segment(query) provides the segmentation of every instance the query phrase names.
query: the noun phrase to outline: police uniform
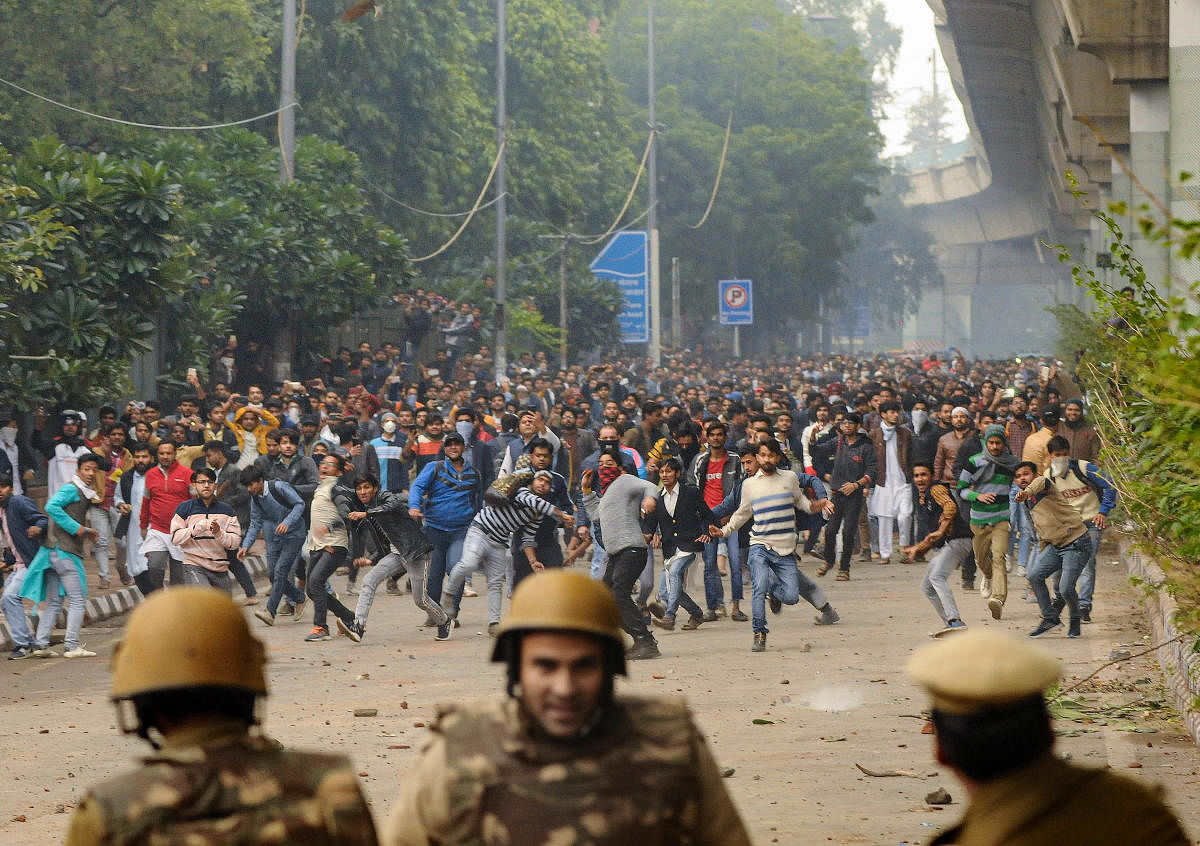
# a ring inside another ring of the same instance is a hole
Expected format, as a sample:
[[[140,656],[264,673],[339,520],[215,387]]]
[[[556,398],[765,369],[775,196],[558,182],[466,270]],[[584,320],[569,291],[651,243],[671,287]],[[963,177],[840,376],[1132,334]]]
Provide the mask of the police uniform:
[[[475,706],[454,705],[441,708],[417,765],[401,784],[400,795],[383,829],[382,841],[390,846],[668,846],[749,846],[750,841],[705,741],[682,700],[605,696],[578,736],[563,740],[547,735],[514,695]],[[520,631],[563,631],[595,634],[610,650],[606,672],[625,672],[619,616],[610,591],[585,574],[555,569],[529,577],[514,592],[511,608],[499,632],[493,659],[510,661],[510,692],[515,690],[514,668],[519,659]]]
[[[1049,750],[1015,769],[978,783],[960,822],[931,841],[931,846],[950,843],[959,846],[1094,846],[1107,843],[1134,846],[1185,846],[1189,843],[1173,814],[1149,788],[1105,770],[1081,767],[1061,760]],[[1060,663],[1046,652],[1005,633],[981,630],[967,632],[918,650],[909,664],[909,674],[931,694],[935,711],[966,716],[986,710],[999,711],[1039,695],[1060,677]]]
[[[248,713],[210,713],[217,705],[188,714],[189,702],[231,702],[231,695],[247,709],[255,699],[266,695],[264,645],[251,635],[241,611],[224,592],[207,587],[185,586],[152,595],[132,613],[122,640],[113,653],[112,693],[122,730],[150,738],[150,729],[158,729],[162,742],[137,770],[91,788],[75,811],[65,843],[69,846],[276,844],[373,846],[377,843],[372,817],[348,758],[283,750],[278,743],[249,730]],[[144,725],[140,711],[135,728],[127,726],[127,702],[141,703],[152,715],[167,707],[171,722],[164,728],[154,716]]]

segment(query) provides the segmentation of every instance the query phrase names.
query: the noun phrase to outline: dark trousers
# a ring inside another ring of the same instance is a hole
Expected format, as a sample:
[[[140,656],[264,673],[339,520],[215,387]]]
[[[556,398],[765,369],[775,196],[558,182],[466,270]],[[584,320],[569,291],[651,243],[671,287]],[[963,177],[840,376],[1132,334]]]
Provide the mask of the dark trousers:
[[[328,579],[344,562],[347,552],[346,548],[336,547],[329,547],[311,551],[306,581],[306,593],[313,602],[315,627],[327,627],[327,611],[331,611],[345,623],[350,624],[354,623],[354,614],[326,590]]]
[[[840,529],[843,543],[840,561],[840,569],[848,572],[853,551],[854,539],[865,500],[863,493],[859,490],[848,496],[835,490],[832,495],[834,511],[825,528],[825,537],[824,558],[829,565],[834,561],[837,537]]]
[[[524,550],[519,548],[519,540],[514,540],[512,553],[513,563],[513,582],[511,586],[513,589],[525,578],[533,574]],[[556,542],[550,545],[537,547],[535,551],[537,560],[547,568],[562,568],[564,564],[564,559],[561,547]]]
[[[256,596],[257,592],[252,578],[249,573],[245,563],[237,558],[237,550],[227,550],[227,558],[229,565],[229,572],[234,576],[244,592],[247,598]]]
[[[965,587],[973,587],[974,585],[977,566],[973,549],[962,564],[961,569],[962,582]]]
[[[134,576],[134,582],[144,597],[148,596],[155,591],[163,587],[164,570],[147,570]]]
[[[604,577],[604,583],[612,589],[622,622],[622,628],[638,641],[653,639],[631,595],[634,584],[646,566],[648,558],[648,549],[640,547],[629,547],[608,555],[608,567]]]

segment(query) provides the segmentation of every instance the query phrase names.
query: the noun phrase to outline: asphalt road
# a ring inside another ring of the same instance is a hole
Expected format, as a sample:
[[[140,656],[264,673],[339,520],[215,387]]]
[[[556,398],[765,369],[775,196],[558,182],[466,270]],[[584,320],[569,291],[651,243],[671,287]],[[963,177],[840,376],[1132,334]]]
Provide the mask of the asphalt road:
[[[791,607],[770,621],[769,651],[752,655],[750,625],[721,621],[692,632],[659,633],[662,659],[637,663],[618,689],[686,697],[708,735],[720,765],[734,771],[726,782],[757,843],[923,843],[960,814],[965,793],[952,775],[932,761],[930,736],[921,735],[924,698],[903,675],[904,662],[938,625],[918,587],[923,567],[856,563],[851,582],[822,581],[844,621],[833,628],[815,627],[809,605]],[[436,643],[409,596],[379,595],[362,644],[342,638],[316,644],[302,641],[311,623],[250,624],[269,646],[271,691],[265,729],[287,745],[343,753],[353,758],[378,819],[384,818],[437,702],[497,695],[502,689],[502,669],[489,663],[484,598],[464,600],[462,626],[448,643]],[[4,748],[0,768],[0,841],[8,846],[60,842],[71,810],[86,786],[127,768],[144,747],[118,734],[107,690],[107,662],[121,623],[86,629],[82,640],[100,657],[77,660],[30,660],[0,664]],[[1059,720],[1059,751],[1086,765],[1107,766],[1141,781],[1161,783],[1192,837],[1200,836],[1200,758],[1166,701],[1159,668],[1148,655],[1105,670],[1072,697],[1082,703],[1075,721]],[[1065,661],[1069,682],[1107,661],[1112,648],[1148,646],[1147,629],[1123,572],[1111,554],[1102,556],[1095,620],[1077,641],[1056,633],[1041,641]],[[1025,634],[1036,622],[1035,605],[1022,603],[1018,588],[1002,621],[993,623],[978,593],[959,600],[967,625],[989,625]],[[942,810],[925,804],[924,796],[939,787],[946,787],[955,802]],[[874,772],[903,771],[913,775],[868,777],[855,764]],[[354,718],[354,708],[376,708],[376,717]]]

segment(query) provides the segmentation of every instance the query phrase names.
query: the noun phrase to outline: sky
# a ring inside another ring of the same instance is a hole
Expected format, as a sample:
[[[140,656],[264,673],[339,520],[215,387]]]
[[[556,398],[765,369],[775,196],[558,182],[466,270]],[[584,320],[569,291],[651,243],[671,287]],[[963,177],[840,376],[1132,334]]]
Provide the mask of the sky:
[[[933,22],[933,14],[925,0],[882,0],[892,24],[902,29],[903,34],[900,52],[890,86],[894,98],[886,110],[887,120],[882,124],[887,141],[885,155],[891,156],[907,152],[903,142],[906,131],[904,117],[907,107],[917,99],[922,91],[928,91],[932,84],[930,53],[938,48]],[[946,91],[950,98],[951,110],[950,134],[953,141],[967,138],[967,129],[960,105],[953,93],[949,77],[939,51],[937,58],[939,89]]]

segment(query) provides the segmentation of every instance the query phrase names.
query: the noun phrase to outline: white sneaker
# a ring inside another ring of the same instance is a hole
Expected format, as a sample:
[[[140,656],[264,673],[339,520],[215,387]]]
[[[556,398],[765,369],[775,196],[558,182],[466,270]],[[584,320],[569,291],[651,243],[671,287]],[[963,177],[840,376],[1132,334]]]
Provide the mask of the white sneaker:
[[[63,653],[63,657],[68,658],[77,658],[94,657],[98,654],[83,647],[83,645],[80,645],[73,649],[64,651]]]
[[[979,592],[980,596],[986,598],[990,597],[991,593],[991,579],[987,577],[983,577],[980,585]]]

